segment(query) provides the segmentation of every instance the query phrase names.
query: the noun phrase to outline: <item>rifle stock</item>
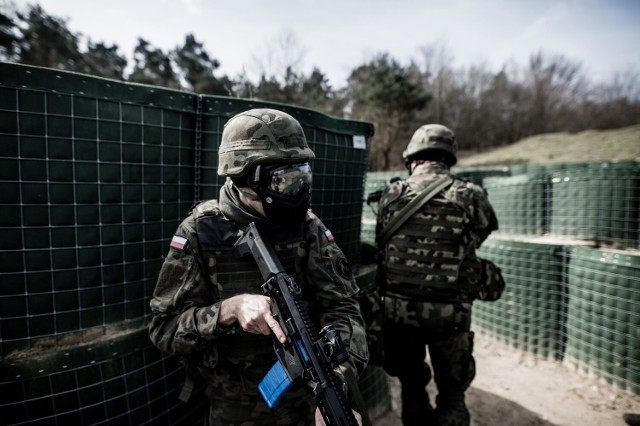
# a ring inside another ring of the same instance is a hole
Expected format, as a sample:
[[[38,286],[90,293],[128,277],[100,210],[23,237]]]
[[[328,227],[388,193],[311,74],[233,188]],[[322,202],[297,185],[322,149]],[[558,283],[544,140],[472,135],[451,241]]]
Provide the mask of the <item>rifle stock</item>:
[[[234,247],[234,254],[239,257],[251,254],[257,263],[264,281],[261,291],[271,299],[272,315],[279,323],[287,337],[283,345],[273,335],[273,345],[278,360],[267,374],[258,387],[269,407],[275,407],[282,396],[295,380],[304,380],[307,388],[313,395],[327,426],[338,425],[359,425],[348,403],[342,388],[342,384],[332,367],[346,361],[349,356],[338,334],[332,326],[326,326],[318,333],[313,325],[302,297],[301,290],[293,278],[286,273],[270,243],[264,240],[255,223],[251,223]]]

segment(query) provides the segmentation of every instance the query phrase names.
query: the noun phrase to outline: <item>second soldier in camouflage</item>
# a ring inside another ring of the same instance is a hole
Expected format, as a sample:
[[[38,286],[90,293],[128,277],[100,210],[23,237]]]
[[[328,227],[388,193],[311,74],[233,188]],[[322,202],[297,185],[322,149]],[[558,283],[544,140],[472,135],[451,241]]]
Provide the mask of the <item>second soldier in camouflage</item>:
[[[380,247],[380,272],[384,277],[385,304],[384,337],[385,369],[390,375],[398,377],[401,384],[403,425],[469,425],[470,417],[465,402],[465,392],[476,374],[473,354],[473,333],[470,329],[472,301],[479,295],[480,263],[474,252],[497,226],[497,219],[483,189],[474,184],[453,178],[449,169],[456,162],[457,146],[453,132],[444,126],[433,124],[420,127],[415,133],[403,155],[411,177],[392,183],[384,192],[379,202],[377,236],[379,240],[387,225],[392,222],[403,208],[437,180],[447,185],[402,224]],[[432,378],[432,370],[424,362],[428,348],[438,393],[433,407],[425,388]]]

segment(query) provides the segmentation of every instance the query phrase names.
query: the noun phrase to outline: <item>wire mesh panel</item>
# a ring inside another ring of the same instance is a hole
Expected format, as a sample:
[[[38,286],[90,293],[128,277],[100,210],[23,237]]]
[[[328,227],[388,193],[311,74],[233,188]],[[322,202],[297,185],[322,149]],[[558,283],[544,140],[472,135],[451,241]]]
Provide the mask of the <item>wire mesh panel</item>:
[[[488,198],[495,210],[499,223],[498,233],[528,235],[542,235],[546,233],[546,224],[548,220],[548,180],[546,174],[520,175],[508,177],[485,178],[483,184],[488,194]]]
[[[562,246],[521,242],[491,238],[485,241],[478,252],[478,256],[491,260],[501,268],[506,284],[506,288],[501,298],[494,302],[474,302],[473,320],[474,327],[517,348],[549,358],[561,359],[563,348],[562,339],[567,296],[563,279],[564,258]]]
[[[2,282],[0,289],[0,354],[29,347],[43,338],[50,344],[72,333],[123,321],[136,320],[149,314],[148,300],[155,284],[155,276],[166,250],[166,242],[193,199],[192,157],[195,99],[194,95],[37,68],[0,64],[0,183],[0,247]]]
[[[164,355],[151,344],[147,337],[147,330],[144,328],[86,346],[71,348],[62,351],[39,354],[35,358],[7,359],[0,361],[0,382],[2,425],[40,425],[115,424],[132,425],[155,424],[197,424],[204,416],[203,411],[208,408],[205,398],[194,398],[187,404],[180,402],[178,396],[185,375],[176,358]]]
[[[566,362],[585,372],[595,374],[623,388],[640,395],[640,253],[632,255],[626,252],[577,247],[572,247],[568,273],[569,301],[567,319],[567,337]]]
[[[495,250],[495,239],[488,240],[479,253],[495,261],[503,270],[508,285],[501,301],[493,303],[475,303],[474,320],[478,328],[527,351],[555,356],[584,371],[604,378],[624,389],[639,393],[639,372],[638,279],[638,234],[640,219],[638,169],[638,161],[622,161],[616,163],[604,162],[594,163],[510,166],[512,177],[490,177],[483,181],[500,222],[499,237],[519,240],[535,233],[538,246],[546,250],[543,242],[564,241],[565,247],[555,246],[553,254],[541,255],[532,242],[524,252],[520,242],[510,240],[499,241],[507,250]],[[554,285],[545,287],[550,301],[533,301],[526,285],[549,273]],[[605,244],[627,249],[616,252],[586,248],[585,244]],[[538,324],[533,333],[530,325],[535,317]],[[562,264],[568,265],[568,273],[563,273]],[[547,330],[544,334],[536,333],[536,329]],[[543,212],[539,216],[532,215],[532,211]],[[540,223],[545,225],[540,233]],[[548,340],[541,348],[540,342]]]
[[[5,396],[0,403],[3,424],[99,424],[103,423],[144,424],[193,424],[200,406],[181,406],[176,396],[183,373],[175,358],[165,358],[149,341],[144,325],[150,317],[149,301],[172,235],[194,201],[216,196],[222,181],[216,176],[217,148],[224,123],[235,113],[254,107],[251,101],[211,97],[113,81],[66,72],[0,62],[0,324],[0,392]],[[372,124],[338,119],[308,110],[270,103],[271,107],[286,110],[299,119],[315,152],[313,203],[351,261],[358,261],[362,193],[369,139],[373,133]]]
[[[634,160],[614,163],[605,162],[568,165],[550,171],[552,187],[550,234],[559,235],[611,244],[621,248],[638,248],[640,205],[639,200],[639,163]]]
[[[484,178],[495,177],[507,177],[514,174],[509,166],[456,166],[451,169],[453,174],[459,178],[472,182],[483,187]]]
[[[367,202],[367,197],[375,192],[384,190],[389,184],[391,179],[396,178],[406,178],[408,173],[401,171],[395,171],[391,172],[370,172],[366,174],[362,215],[361,222],[362,222],[361,235],[361,240],[371,242],[375,241],[376,223],[376,218],[378,206],[377,201]]]

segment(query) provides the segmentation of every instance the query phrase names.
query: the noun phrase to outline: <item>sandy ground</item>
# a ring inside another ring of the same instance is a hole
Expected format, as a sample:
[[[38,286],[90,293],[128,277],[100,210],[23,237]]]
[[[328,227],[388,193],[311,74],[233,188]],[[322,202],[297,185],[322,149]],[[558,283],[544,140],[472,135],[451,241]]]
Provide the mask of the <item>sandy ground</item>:
[[[476,334],[475,345],[475,355],[477,367],[477,375],[467,395],[467,401],[472,417],[471,426],[515,425],[530,426],[624,426],[623,414],[628,413],[640,414],[640,396],[634,395],[607,384],[600,380],[577,373],[557,362],[539,358],[511,348],[487,337]],[[401,425],[400,416],[399,387],[396,379],[390,378],[392,407],[383,417],[373,420],[374,426],[390,426]],[[431,383],[428,389],[434,401],[435,388]]]

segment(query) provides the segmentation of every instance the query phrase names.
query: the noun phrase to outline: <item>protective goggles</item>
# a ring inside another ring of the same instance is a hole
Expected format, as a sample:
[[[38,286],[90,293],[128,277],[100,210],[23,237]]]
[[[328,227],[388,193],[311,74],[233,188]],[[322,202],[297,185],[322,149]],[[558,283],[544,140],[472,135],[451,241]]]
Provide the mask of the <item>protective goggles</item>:
[[[266,165],[258,165],[253,174],[250,185],[255,187],[259,186],[270,192],[287,196],[293,196],[298,194],[305,184],[310,188],[312,181],[312,176],[310,164],[305,162],[297,164],[272,166]]]

